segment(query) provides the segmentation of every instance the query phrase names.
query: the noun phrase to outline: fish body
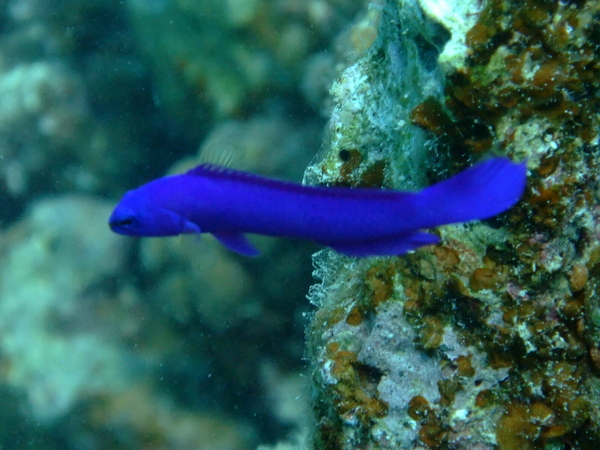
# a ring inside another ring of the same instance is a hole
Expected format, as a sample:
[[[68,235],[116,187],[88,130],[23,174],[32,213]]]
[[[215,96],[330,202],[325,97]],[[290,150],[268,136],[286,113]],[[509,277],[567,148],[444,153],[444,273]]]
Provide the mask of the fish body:
[[[516,164],[505,158],[492,158],[443,181],[415,193],[390,190],[370,189],[313,187],[274,180],[248,173],[210,165],[201,165],[183,174],[160,178],[125,194],[109,219],[111,229],[120,234],[140,236],[170,236],[188,233],[210,233],[232,250],[247,255],[259,253],[245,238],[244,233],[309,239],[351,256],[392,255],[402,254],[419,246],[438,243],[439,237],[418,230],[446,224],[492,217],[512,207],[522,195],[526,181],[526,164]]]

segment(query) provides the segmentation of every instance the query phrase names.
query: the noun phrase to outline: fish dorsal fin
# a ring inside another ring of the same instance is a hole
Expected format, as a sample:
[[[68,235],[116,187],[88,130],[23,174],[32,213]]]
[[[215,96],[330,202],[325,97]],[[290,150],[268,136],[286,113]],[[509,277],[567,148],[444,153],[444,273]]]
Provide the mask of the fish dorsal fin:
[[[232,120],[223,123],[216,127],[204,140],[200,146],[197,159],[200,164],[208,164],[215,165],[243,170],[248,168],[246,163],[247,147],[244,130],[247,127],[242,123]]]
[[[296,183],[269,178],[261,175],[220,166],[208,164],[202,164],[187,171],[185,175],[227,180],[236,180],[248,182],[257,185],[267,186],[273,188],[290,192],[305,193],[309,188],[312,195],[318,196],[319,195],[346,197],[354,197],[356,193],[361,192],[363,197],[370,196],[378,200],[385,198],[392,200],[398,200],[398,196],[413,196],[416,194],[410,193],[403,193],[399,191],[372,189],[348,188],[326,187],[304,186]]]
[[[234,144],[225,142],[215,141],[211,141],[202,146],[199,158],[200,164],[213,165],[227,168],[244,169],[244,157],[241,150]]]
[[[250,183],[257,185],[268,186],[276,189],[290,191],[302,192],[306,187],[296,183],[269,178],[258,174],[238,170],[216,165],[208,164],[202,164],[184,173],[187,175],[216,179],[229,180],[237,180]],[[327,192],[334,192],[329,188],[325,188]]]
[[[200,176],[221,175],[233,175],[249,177],[258,177],[260,176],[247,172],[245,172],[217,164],[203,163],[187,171],[186,175]]]

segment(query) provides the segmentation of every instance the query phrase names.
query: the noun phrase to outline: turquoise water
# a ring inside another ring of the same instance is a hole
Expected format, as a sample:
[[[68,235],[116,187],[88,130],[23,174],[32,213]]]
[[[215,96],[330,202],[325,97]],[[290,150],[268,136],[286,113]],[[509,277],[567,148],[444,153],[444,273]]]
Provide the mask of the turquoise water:
[[[6,0],[0,3],[0,450],[30,448],[43,450],[158,449],[180,450],[403,449],[595,450],[600,440],[600,208],[600,137],[599,1],[345,0]],[[350,258],[305,242],[251,237],[262,255],[250,259],[233,253],[209,236],[141,239],[111,234],[107,222],[112,209],[127,191],[153,179],[209,162],[307,184],[417,189],[446,178],[492,154],[527,164],[528,183],[520,203],[498,218],[426,230],[439,236],[440,243],[397,258]]]
[[[335,71],[333,57],[324,53],[359,7],[352,2],[315,5],[309,2],[241,1],[50,1],[15,0],[0,5],[0,191],[2,235],[0,309],[0,448],[75,449],[251,449],[281,440],[297,432],[307,422],[309,393],[303,374],[305,312],[310,308],[304,297],[312,280],[310,256],[315,248],[305,243],[258,239],[263,255],[255,260],[236,256],[210,238],[128,239],[109,233],[107,215],[125,191],[166,173],[192,166],[201,158],[232,159],[244,169],[300,182],[306,167],[322,144],[324,120],[321,109]]]

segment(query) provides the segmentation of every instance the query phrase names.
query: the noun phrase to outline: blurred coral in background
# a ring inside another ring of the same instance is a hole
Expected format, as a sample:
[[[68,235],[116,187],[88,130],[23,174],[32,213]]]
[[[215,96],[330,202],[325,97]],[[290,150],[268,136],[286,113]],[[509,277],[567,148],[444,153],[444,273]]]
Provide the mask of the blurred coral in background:
[[[113,1],[14,0],[3,3],[0,12],[0,216],[1,223],[0,344],[0,446],[8,448],[73,449],[159,448],[172,449],[249,449],[297,434],[308,420],[308,389],[300,376],[302,369],[305,296],[311,279],[310,246],[296,242],[260,241],[265,257],[249,262],[216,246],[210,239],[127,240],[111,234],[105,224],[111,206],[126,190],[159,175],[184,168],[210,153],[218,162],[233,154],[245,169],[299,181],[307,165],[321,145],[324,120],[321,107],[342,55],[331,50],[362,6],[350,1]]]

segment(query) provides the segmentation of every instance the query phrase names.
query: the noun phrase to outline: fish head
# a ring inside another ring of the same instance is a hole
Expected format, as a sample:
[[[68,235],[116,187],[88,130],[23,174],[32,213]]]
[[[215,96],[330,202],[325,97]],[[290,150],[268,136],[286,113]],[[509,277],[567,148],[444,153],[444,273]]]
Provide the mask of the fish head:
[[[112,231],[122,235],[155,237],[166,236],[173,236],[185,233],[201,233],[200,228],[195,224],[179,214],[150,201],[143,196],[139,195],[137,191],[129,191],[115,208],[110,216],[108,223]]]

